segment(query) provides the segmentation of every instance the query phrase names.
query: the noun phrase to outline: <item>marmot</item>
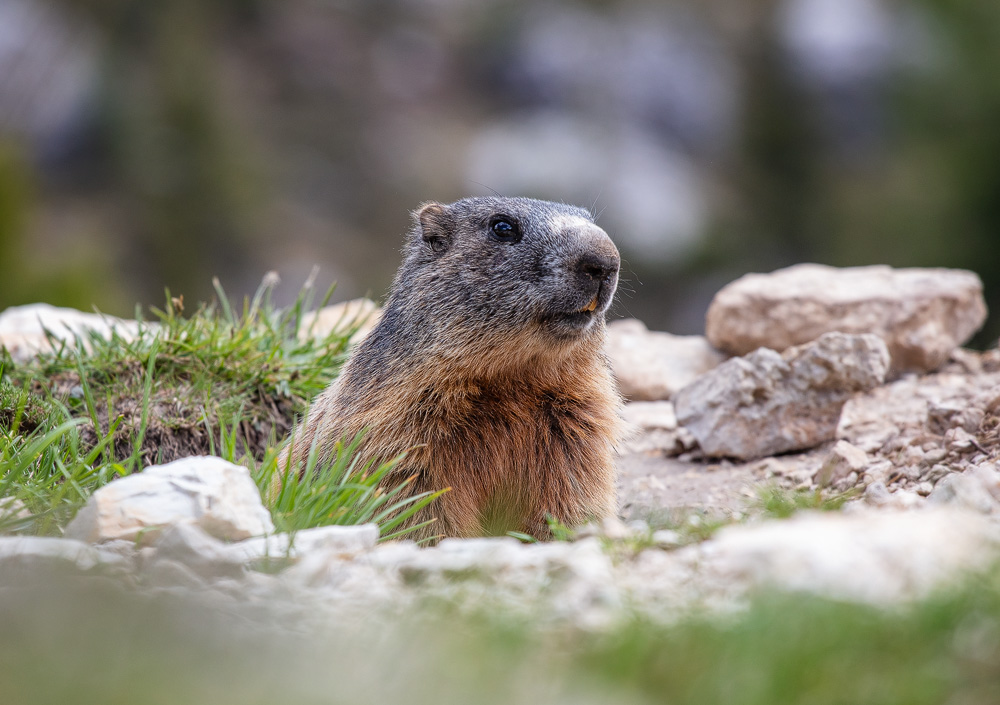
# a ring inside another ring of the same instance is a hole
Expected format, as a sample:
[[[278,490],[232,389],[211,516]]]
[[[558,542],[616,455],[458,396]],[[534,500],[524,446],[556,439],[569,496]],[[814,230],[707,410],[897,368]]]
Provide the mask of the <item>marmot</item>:
[[[549,535],[547,515],[569,526],[616,512],[614,449],[620,434],[620,397],[603,352],[606,313],[617,287],[620,257],[611,239],[582,208],[525,198],[475,197],[445,205],[430,201],[415,211],[400,265],[379,323],[357,347],[338,378],[317,399],[281,460],[301,469],[314,443],[321,461],[329,458],[337,441],[367,430],[360,453],[384,461],[408,451],[387,485],[415,475],[407,494],[451,488],[410,523],[437,519],[420,534],[467,537],[522,532],[542,539]]]

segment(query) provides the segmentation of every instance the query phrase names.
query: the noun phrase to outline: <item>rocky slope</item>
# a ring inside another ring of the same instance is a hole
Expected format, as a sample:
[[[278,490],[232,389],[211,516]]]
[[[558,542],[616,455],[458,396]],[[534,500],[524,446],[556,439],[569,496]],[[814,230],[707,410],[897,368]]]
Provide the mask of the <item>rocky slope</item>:
[[[995,563],[1000,547],[1000,351],[972,352],[959,347],[983,320],[982,294],[974,275],[929,271],[919,272],[923,299],[887,295],[918,275],[881,268],[874,272],[826,270],[790,287],[783,272],[753,280],[752,294],[741,298],[724,289],[728,320],[739,320],[758,337],[775,328],[774,346],[729,359],[707,342],[649,333],[639,324],[612,324],[608,352],[632,400],[623,411],[635,430],[619,454],[622,519],[583,529],[574,540],[528,545],[511,538],[444,541],[426,549],[405,541],[378,545],[375,527],[332,527],[276,536],[254,490],[245,470],[216,459],[191,458],[113,482],[96,493],[67,530],[65,538],[0,537],[0,574],[11,575],[53,564],[87,575],[111,575],[136,589],[198,592],[220,599],[276,605],[292,614],[337,618],[408,609],[428,599],[442,599],[475,609],[487,604],[596,627],[635,612],[668,620],[696,606],[725,609],[740,605],[753,590],[768,586],[884,605],[919,596]],[[767,519],[759,507],[762,487],[849,494],[839,512],[800,512],[790,519]],[[24,310],[0,315],[0,341],[15,354],[32,354],[47,343]],[[806,320],[815,337],[795,341],[782,332],[788,322]],[[64,311],[45,328],[65,327],[68,336],[87,321]],[[914,360],[925,361],[933,370],[913,370]],[[865,326],[846,325],[861,315]]]

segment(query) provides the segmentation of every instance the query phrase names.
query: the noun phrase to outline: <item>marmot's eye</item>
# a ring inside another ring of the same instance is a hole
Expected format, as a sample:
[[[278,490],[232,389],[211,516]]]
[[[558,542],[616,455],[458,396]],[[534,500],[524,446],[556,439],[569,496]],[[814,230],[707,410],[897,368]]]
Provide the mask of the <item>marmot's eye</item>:
[[[503,216],[497,216],[490,220],[489,228],[491,233],[494,238],[502,242],[515,243],[520,241],[522,236],[518,225],[510,218]]]

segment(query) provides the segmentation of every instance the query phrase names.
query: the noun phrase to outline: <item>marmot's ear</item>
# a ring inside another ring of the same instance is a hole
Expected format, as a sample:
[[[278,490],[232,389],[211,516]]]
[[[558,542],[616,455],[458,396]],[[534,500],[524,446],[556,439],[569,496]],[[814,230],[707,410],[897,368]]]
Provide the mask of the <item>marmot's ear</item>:
[[[452,241],[453,223],[451,214],[446,206],[436,202],[429,202],[422,205],[415,213],[415,218],[423,240],[435,254],[440,254],[446,251],[450,246]]]

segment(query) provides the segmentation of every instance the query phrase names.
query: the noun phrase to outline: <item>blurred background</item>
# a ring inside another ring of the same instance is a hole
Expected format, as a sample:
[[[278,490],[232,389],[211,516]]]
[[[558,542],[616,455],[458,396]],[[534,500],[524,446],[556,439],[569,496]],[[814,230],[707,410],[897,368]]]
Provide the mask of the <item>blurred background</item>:
[[[337,299],[385,292],[396,266],[410,211],[421,202],[496,192],[566,201],[594,209],[623,252],[625,282],[616,312],[676,333],[701,333],[706,305],[718,287],[749,271],[768,271],[797,262],[962,267],[980,273],[993,311],[1000,310],[1000,9],[997,0],[528,0],[0,0],[0,307],[38,301],[131,316],[136,303],[162,305],[165,287],[189,301],[208,300],[214,274],[231,294],[250,293],[269,269],[282,275],[280,296],[289,302],[318,263],[321,286],[338,281]],[[996,314],[974,343],[992,345],[1000,332]]]

